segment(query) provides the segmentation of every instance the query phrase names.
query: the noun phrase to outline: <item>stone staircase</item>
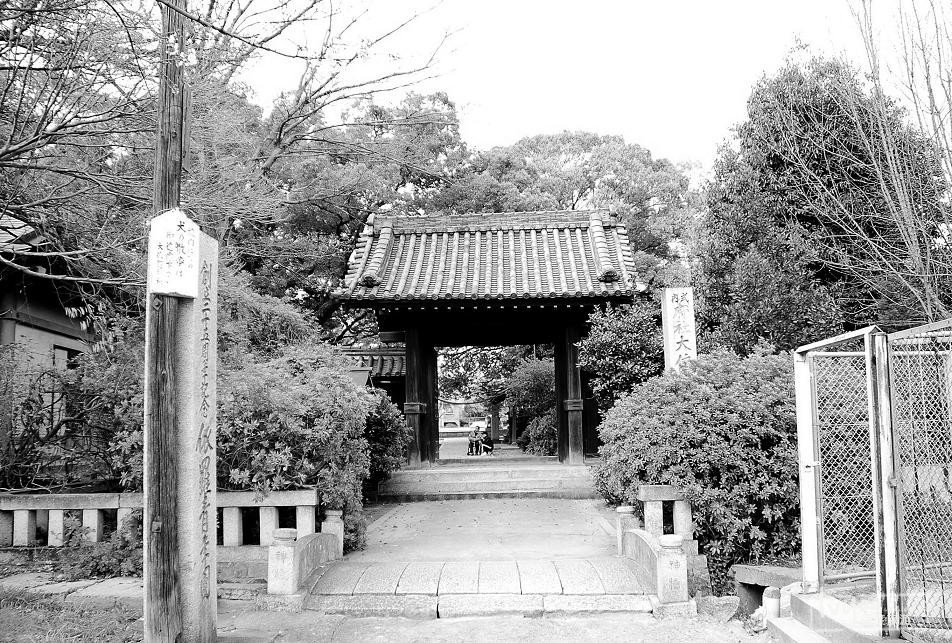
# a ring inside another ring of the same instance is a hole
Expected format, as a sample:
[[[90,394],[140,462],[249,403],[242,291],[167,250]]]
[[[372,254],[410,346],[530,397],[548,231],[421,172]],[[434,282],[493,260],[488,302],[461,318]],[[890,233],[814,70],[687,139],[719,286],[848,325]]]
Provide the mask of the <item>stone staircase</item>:
[[[585,465],[562,465],[553,460],[532,457],[523,459],[508,459],[497,462],[488,458],[456,461],[424,469],[399,470],[388,480],[381,483],[378,490],[380,501],[405,502],[409,501],[522,497],[561,498],[583,499],[599,497],[594,488],[589,467]]]
[[[768,630],[775,639],[784,643],[886,643],[887,639],[881,638],[879,631],[880,617],[877,604],[867,601],[866,604],[846,603],[829,594],[820,593],[790,596],[791,615],[786,617],[768,619]]]
[[[633,561],[624,558],[601,557],[589,559],[483,561],[345,562],[327,566],[316,576],[304,605],[306,609],[328,614],[344,614],[354,616],[401,616],[415,618],[441,618],[488,615],[518,615],[525,616],[598,614],[603,613],[650,613],[653,605],[637,580]]]

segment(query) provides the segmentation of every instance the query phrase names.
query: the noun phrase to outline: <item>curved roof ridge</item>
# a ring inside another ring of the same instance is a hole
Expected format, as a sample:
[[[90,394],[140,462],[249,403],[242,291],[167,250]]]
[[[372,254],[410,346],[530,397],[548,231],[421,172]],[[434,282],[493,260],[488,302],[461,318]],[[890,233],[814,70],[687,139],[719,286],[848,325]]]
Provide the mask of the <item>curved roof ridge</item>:
[[[444,231],[448,232],[469,231],[532,229],[542,229],[550,227],[588,227],[592,213],[599,213],[602,221],[607,225],[615,225],[614,219],[606,209],[589,210],[512,211],[508,212],[418,215],[376,215],[375,228],[379,230],[388,225],[396,232],[412,231],[419,232]]]
[[[426,216],[380,216],[369,219],[349,262],[343,289],[336,296],[353,301],[397,302],[490,299],[578,299],[632,296],[636,269],[625,225],[603,209]]]

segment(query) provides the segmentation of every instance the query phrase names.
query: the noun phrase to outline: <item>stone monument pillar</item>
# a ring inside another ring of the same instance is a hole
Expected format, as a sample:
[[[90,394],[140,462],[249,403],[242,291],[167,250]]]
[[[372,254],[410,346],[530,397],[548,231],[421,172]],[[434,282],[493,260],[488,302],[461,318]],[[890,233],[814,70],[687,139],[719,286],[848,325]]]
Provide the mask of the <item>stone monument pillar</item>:
[[[662,314],[665,368],[679,370],[683,363],[697,358],[696,334],[694,309],[693,288],[687,287],[663,289]]]
[[[144,562],[146,639],[155,640],[215,641],[217,621],[216,554],[216,441],[217,314],[218,242],[203,233],[183,212],[174,208],[152,219],[149,237],[144,444]]]

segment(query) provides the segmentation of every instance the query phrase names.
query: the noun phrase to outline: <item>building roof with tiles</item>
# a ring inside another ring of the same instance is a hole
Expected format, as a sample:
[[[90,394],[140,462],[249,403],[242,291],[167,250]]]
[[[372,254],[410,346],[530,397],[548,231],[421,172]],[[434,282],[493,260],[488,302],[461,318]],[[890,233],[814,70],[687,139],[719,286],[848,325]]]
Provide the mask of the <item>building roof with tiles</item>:
[[[344,355],[351,359],[356,368],[369,368],[371,378],[389,378],[404,377],[406,373],[406,357],[404,348],[343,348]]]
[[[635,293],[636,277],[633,254],[625,227],[605,210],[498,213],[436,216],[378,216],[369,220],[349,261],[344,286],[337,295],[354,303],[385,303],[460,300],[528,300],[629,298]]]

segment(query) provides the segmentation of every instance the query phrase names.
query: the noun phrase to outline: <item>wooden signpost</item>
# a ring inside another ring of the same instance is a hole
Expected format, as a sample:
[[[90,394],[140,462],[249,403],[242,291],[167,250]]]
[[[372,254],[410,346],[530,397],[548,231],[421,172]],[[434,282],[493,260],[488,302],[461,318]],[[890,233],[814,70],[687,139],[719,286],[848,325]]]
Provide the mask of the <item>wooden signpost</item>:
[[[217,245],[179,210],[171,210],[153,219],[149,236],[149,261],[145,383],[144,538],[147,640],[174,641],[180,631],[187,641],[214,641],[216,624],[216,437],[217,305]]]
[[[186,10],[185,0],[170,0],[171,9],[163,3],[155,173],[154,208],[158,215],[151,221],[148,244],[144,419],[144,537],[145,641],[215,641],[217,622],[216,543],[216,490],[217,244],[179,209],[182,168],[185,155],[185,117],[186,89],[183,51],[186,41],[185,17],[175,9]]]
[[[697,350],[693,292],[693,288],[687,287],[663,288],[662,315],[665,367],[679,370],[683,363],[697,358]]]

